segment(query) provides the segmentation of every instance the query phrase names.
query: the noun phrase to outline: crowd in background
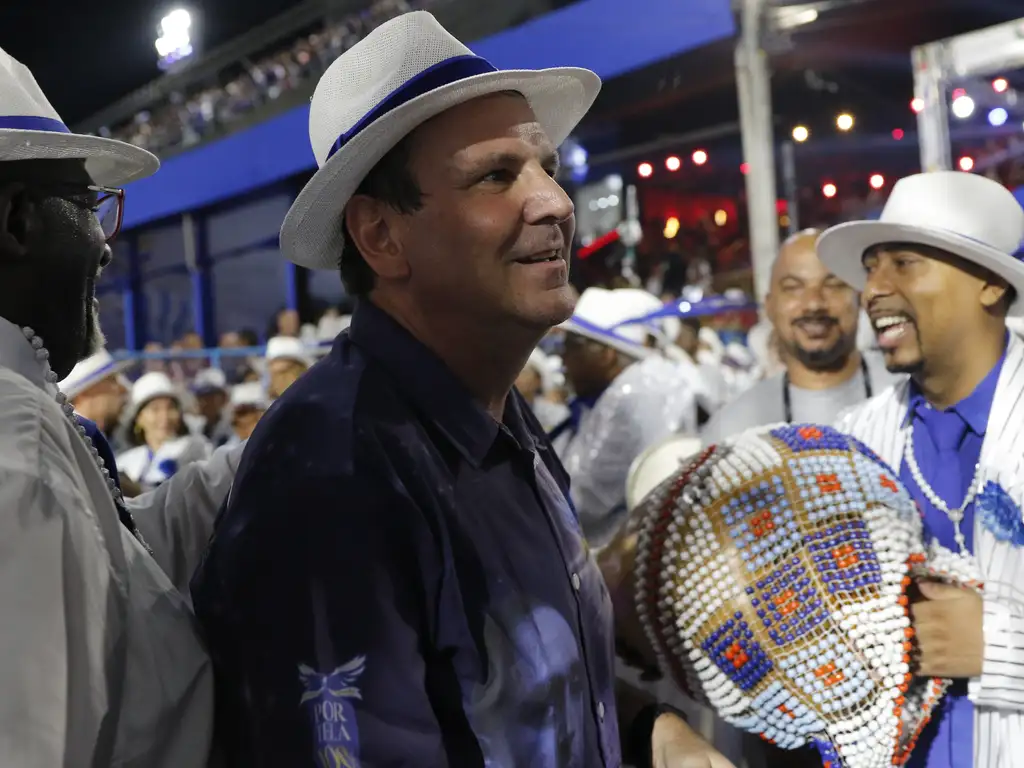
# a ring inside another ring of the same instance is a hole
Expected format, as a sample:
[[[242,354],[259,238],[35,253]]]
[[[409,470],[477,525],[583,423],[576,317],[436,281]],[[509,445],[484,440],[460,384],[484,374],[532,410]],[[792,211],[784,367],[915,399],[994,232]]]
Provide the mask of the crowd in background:
[[[235,67],[217,75],[215,82],[197,86],[191,91],[173,93],[168,101],[140,112],[126,123],[101,129],[99,135],[123,140],[158,154],[180,147],[189,147],[215,135],[219,135],[260,107],[276,101],[289,92],[316,81],[331,62],[382,23],[400,14],[417,9],[433,9],[447,0],[374,0],[366,9],[308,33],[252,61],[242,61]]]

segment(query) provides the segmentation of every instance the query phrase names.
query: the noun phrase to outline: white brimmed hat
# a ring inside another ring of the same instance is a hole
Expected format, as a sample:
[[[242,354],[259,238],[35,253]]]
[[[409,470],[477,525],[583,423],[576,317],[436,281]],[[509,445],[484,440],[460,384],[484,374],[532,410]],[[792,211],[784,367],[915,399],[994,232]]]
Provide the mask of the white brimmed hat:
[[[645,345],[653,328],[636,320],[651,313],[650,304],[643,292],[635,289],[618,289],[588,288],[580,296],[573,316],[559,326],[564,330],[603,344],[635,358],[647,357],[655,351]],[[657,298],[647,293],[659,305]]]
[[[226,375],[220,368],[208,368],[200,371],[195,375],[191,385],[191,389],[194,394],[199,395],[221,392],[227,394],[229,391]]]
[[[116,360],[108,351],[104,349],[79,362],[65,379],[58,384],[59,388],[69,400],[73,400],[94,385],[108,378],[118,376],[132,364],[130,360]],[[126,390],[131,389],[131,383],[123,381]]]
[[[318,83],[311,101],[309,124],[310,141],[319,169],[292,204],[281,229],[281,250],[291,262],[313,269],[337,269],[343,247],[342,210],[368,172],[402,139],[423,122],[459,104],[493,93],[513,91],[523,94],[552,143],[561,144],[590,108],[601,86],[597,74],[582,68],[500,71],[449,34],[429,12],[417,11],[401,15],[379,26],[333,62]]]
[[[144,374],[133,385],[131,391],[130,406],[126,415],[126,421],[129,425],[133,425],[141,409],[150,402],[158,398],[165,397],[172,399],[177,403],[179,408],[183,408],[183,400],[182,393],[165,373],[156,371]]]
[[[879,220],[844,223],[826,230],[817,241],[817,254],[831,272],[858,290],[864,289],[866,278],[862,263],[863,254],[872,247],[888,243],[909,243],[935,247],[978,265],[1005,279],[1016,290],[1016,298],[1010,309],[1010,315],[1024,315],[1024,264],[1014,256],[1024,239],[1024,210],[1011,192],[997,182],[982,176],[962,172],[943,171],[912,175],[899,180],[894,186]]]
[[[265,353],[265,362],[269,363],[274,360],[281,359],[293,360],[310,367],[314,364],[310,349],[298,338],[286,336],[277,336],[268,340]]]
[[[270,400],[265,388],[259,382],[246,382],[235,386],[231,389],[230,404],[232,408],[239,408],[248,407],[263,410],[267,410],[270,404]]]
[[[95,185],[120,187],[132,181],[154,174],[159,167],[159,160],[147,151],[121,141],[71,133],[44,95],[28,68],[0,49],[0,161],[47,159],[84,159],[86,170]]]

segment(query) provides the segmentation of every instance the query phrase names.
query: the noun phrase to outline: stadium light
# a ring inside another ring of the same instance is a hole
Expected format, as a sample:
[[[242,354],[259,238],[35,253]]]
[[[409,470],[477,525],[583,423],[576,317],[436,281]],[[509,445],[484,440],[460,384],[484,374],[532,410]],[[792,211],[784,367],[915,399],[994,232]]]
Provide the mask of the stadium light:
[[[839,130],[845,132],[851,130],[854,124],[854,117],[848,113],[842,113],[836,117],[836,125]]]
[[[965,94],[962,94],[953,99],[951,110],[956,118],[961,119],[967,119],[972,115],[975,109],[975,102],[971,97]]]
[[[804,125],[798,125],[792,129],[792,136],[793,140],[799,143],[805,142],[809,136],[809,131]]]
[[[160,58],[159,65],[162,69],[166,69],[181,60],[191,55],[194,51],[191,36],[192,18],[190,12],[182,8],[177,8],[168,13],[160,22],[159,29],[159,35],[155,42],[155,48]]]
[[[1006,109],[1001,107],[997,107],[989,111],[987,118],[989,123],[994,127],[1000,127],[1006,123],[1009,115]]]

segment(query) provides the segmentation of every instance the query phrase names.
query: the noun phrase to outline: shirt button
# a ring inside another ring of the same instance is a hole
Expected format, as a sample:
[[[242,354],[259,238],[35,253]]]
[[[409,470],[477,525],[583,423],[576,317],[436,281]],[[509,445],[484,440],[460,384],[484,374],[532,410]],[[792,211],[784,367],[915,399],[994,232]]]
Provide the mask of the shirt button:
[[[605,713],[605,707],[603,702],[599,702],[597,709],[599,719],[602,723],[604,721]]]
[[[571,580],[574,590],[578,592],[581,587],[581,581],[578,573],[572,573]]]

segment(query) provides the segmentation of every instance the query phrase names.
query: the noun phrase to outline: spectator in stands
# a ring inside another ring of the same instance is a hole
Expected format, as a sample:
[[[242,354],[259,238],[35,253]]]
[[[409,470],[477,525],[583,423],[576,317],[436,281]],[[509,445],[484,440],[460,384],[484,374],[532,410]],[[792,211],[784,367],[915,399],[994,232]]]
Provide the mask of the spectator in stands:
[[[3,766],[138,766],[172,768],[209,765],[213,715],[212,672],[185,599],[179,592],[183,573],[190,575],[211,533],[213,517],[225,495],[238,455],[220,451],[218,462],[191,467],[156,492],[125,504],[100,456],[105,453],[102,433],[82,422],[54,384],[103,344],[93,297],[99,270],[109,262],[118,218],[94,215],[119,211],[122,186],[156,171],[157,158],[130,145],[69,132],[25,67],[0,50],[0,284],[0,542],[4,587],[0,592],[0,682],[0,748]]]
[[[312,366],[313,362],[309,350],[299,339],[286,336],[277,336],[267,342],[265,360],[269,382],[268,393],[272,400],[276,400]]]
[[[229,401],[229,392],[225,372],[216,368],[207,368],[197,374],[191,385],[192,392],[195,397],[199,421],[197,430],[214,447],[221,447],[232,437],[232,432],[226,409]]]
[[[132,387],[130,410],[127,415],[127,438],[134,447],[120,454],[116,459],[119,470],[144,490],[151,490],[169,479],[180,469],[190,463],[208,458],[210,453],[210,445],[203,437],[191,435],[186,424],[180,391],[164,373],[155,372],[143,375]]]
[[[596,98],[599,80],[586,70],[504,73],[473,55],[426,13],[411,13],[382,26],[330,66],[311,104],[311,139],[321,167],[294,203],[282,229],[282,249],[296,264],[325,269],[340,267],[349,293],[360,297],[349,333],[272,407],[255,432],[210,549],[193,585],[193,600],[218,670],[226,748],[231,764],[306,765],[316,762],[375,765],[618,766],[621,762],[616,713],[612,624],[607,592],[567,501],[567,477],[512,383],[547,330],[573,313],[567,263],[574,227],[572,202],[555,181],[557,147]],[[656,748],[690,749],[698,741],[679,718],[662,715],[654,729]]]
[[[124,378],[123,373],[130,365],[130,361],[117,361],[103,348],[79,363],[59,385],[61,390],[72,404],[76,413],[96,424],[98,429],[109,439],[113,439],[113,433],[119,422],[131,384]]]
[[[249,439],[258,422],[269,407],[270,401],[265,388],[259,382],[248,382],[232,387],[230,404],[232,435],[230,444],[239,444]]]
[[[300,336],[301,324],[299,313],[293,309],[281,309],[275,316],[270,336],[277,336],[298,338]]]
[[[165,360],[159,359],[150,359],[145,361],[144,366],[144,372],[167,371],[167,364]],[[164,346],[160,342],[152,341],[145,344],[143,348],[144,353],[153,354],[165,352]]]

